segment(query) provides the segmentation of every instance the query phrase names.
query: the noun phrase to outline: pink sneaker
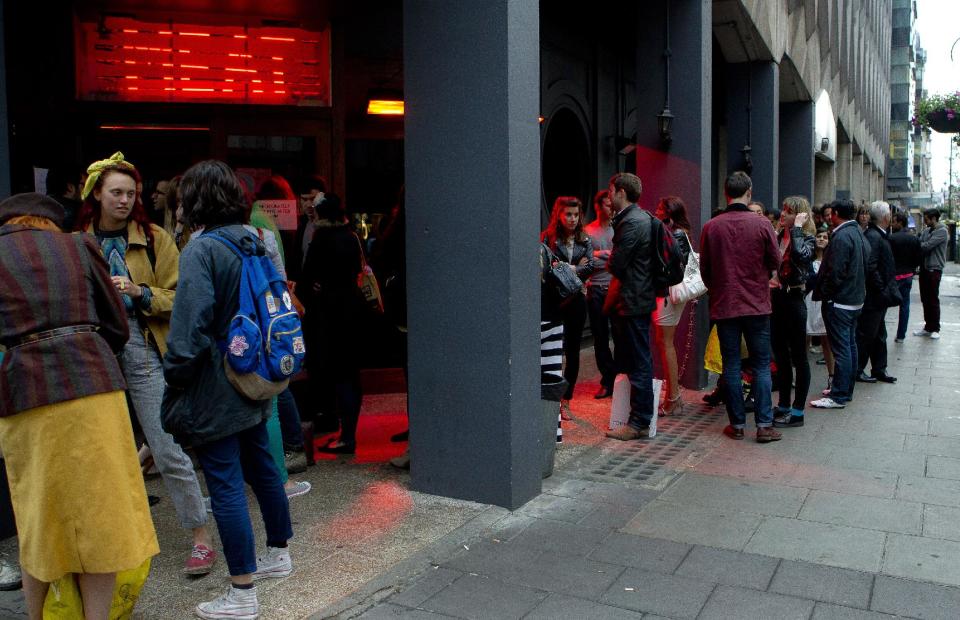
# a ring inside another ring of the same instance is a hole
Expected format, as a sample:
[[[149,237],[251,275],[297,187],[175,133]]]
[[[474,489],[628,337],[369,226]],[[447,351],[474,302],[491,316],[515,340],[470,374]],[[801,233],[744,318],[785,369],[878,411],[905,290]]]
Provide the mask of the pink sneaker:
[[[216,552],[205,545],[200,544],[193,547],[191,554],[188,558],[182,572],[189,575],[205,575],[211,572],[211,570],[216,561]]]

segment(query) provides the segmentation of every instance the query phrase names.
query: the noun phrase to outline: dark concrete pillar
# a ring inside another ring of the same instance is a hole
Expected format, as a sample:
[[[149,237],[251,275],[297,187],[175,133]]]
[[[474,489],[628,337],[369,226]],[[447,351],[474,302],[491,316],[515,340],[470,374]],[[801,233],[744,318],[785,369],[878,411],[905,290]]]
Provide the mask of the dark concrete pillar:
[[[737,170],[745,170],[742,149],[747,143],[751,147],[753,198],[767,205],[774,204],[780,197],[778,181],[779,167],[779,67],[771,60],[727,65],[727,97],[726,104],[728,130],[728,173]]]
[[[538,246],[540,190],[539,165],[539,3],[514,0],[491,0],[480,3],[404,0],[405,138],[409,347],[409,406],[413,487],[419,491],[517,508],[540,492],[542,424],[540,407]]]
[[[692,240],[696,248],[699,244],[699,232],[711,213],[712,44],[711,3],[704,0],[674,0],[670,2],[638,2],[637,83],[645,86],[637,89],[637,172],[643,183],[642,207],[653,208],[662,196],[677,195],[685,202],[693,229]],[[680,365],[684,371],[681,380],[685,386],[699,390],[707,383],[702,361],[708,327],[706,302],[689,305],[693,320],[686,314],[678,327],[675,341]],[[664,107],[667,84],[664,52],[667,47],[666,25],[669,21],[670,57],[670,109],[674,117],[671,143],[665,147],[659,135],[657,117]],[[696,337],[687,338],[692,324]]]
[[[785,103],[780,105],[779,176],[779,203],[787,196],[801,195],[812,201],[814,197],[814,174],[815,166],[814,145],[814,104],[811,100],[806,102]]]
[[[848,142],[839,142],[837,148],[837,169],[836,192],[836,199],[851,199],[853,187],[853,179],[852,175],[853,165],[853,154],[852,143]]]
[[[5,13],[4,1],[0,0],[0,196],[9,196],[11,192],[11,159],[9,135],[9,124],[7,98],[5,36],[4,11]]]

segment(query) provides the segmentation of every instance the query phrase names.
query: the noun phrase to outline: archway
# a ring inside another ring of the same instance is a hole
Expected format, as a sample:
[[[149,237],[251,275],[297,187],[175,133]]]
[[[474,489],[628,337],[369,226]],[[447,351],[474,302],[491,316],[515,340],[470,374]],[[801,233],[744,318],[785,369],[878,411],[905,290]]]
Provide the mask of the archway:
[[[589,182],[590,154],[585,131],[580,121],[572,111],[566,108],[560,108],[548,121],[543,147],[542,164],[541,168],[544,209],[541,219],[544,226],[549,218],[549,212],[557,196],[576,196],[582,200],[587,211],[591,208],[590,186]]]

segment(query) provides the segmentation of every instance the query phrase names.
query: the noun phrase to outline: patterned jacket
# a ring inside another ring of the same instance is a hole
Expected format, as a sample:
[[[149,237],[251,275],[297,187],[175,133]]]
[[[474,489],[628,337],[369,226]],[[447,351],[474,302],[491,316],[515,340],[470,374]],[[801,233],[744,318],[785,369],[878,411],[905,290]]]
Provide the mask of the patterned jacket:
[[[0,352],[0,417],[12,415],[29,409],[126,388],[114,354],[122,349],[129,336],[124,306],[110,279],[108,269],[95,240],[89,236],[51,232],[23,226],[5,225],[0,230]],[[98,330],[47,338],[21,345],[23,337],[69,326],[93,326]]]

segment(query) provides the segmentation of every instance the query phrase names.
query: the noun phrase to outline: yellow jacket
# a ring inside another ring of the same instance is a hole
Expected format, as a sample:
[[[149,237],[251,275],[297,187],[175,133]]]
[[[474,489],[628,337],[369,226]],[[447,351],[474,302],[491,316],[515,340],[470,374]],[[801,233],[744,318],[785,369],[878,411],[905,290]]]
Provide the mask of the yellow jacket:
[[[128,246],[125,257],[131,280],[138,285],[150,287],[152,294],[149,310],[138,309],[145,319],[148,333],[157,344],[161,357],[166,351],[166,342],[178,278],[179,252],[174,241],[164,229],[154,224],[150,225],[153,236],[153,249],[156,263],[152,266],[147,248],[147,238],[135,221],[129,220],[127,234]],[[93,234],[94,230],[91,223],[86,232]]]

